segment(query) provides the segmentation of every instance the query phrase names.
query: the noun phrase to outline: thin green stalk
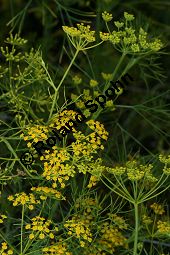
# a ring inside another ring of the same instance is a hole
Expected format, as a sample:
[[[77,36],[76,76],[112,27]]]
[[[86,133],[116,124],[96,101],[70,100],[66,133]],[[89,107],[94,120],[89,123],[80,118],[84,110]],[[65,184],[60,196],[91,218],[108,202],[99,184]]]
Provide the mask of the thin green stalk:
[[[35,235],[35,236],[32,240],[28,239],[28,241],[24,249],[22,254],[19,255],[24,255],[31,245],[32,245],[33,241],[35,241],[39,233],[38,231]]]
[[[23,204],[22,209],[22,213],[21,226],[21,245],[20,243],[21,247],[20,245],[21,249],[21,254],[20,255],[24,254],[23,253],[23,230],[24,216],[24,209],[25,209]]]
[[[126,188],[123,182],[122,177],[120,181],[119,180],[114,173],[114,176],[120,186],[125,193],[129,199],[129,202],[131,200],[132,202],[133,198],[132,197]]]
[[[155,213],[154,220],[152,225],[152,229],[151,232],[152,230],[151,235],[151,243],[150,250],[149,254],[153,254],[153,240],[154,236],[155,228],[157,217],[157,216]]]
[[[98,43],[92,46],[91,46],[84,48],[83,47],[83,51],[86,50],[96,47],[103,43],[103,41],[102,41]]]
[[[158,196],[163,193],[168,189],[170,188],[170,185],[167,186],[167,187],[158,193],[157,193],[154,195],[150,197],[150,196],[146,199],[141,202],[144,202],[153,198],[157,196]]]
[[[120,67],[126,55],[126,54],[127,53],[123,52],[122,56],[121,56],[117,65],[116,64],[116,68],[115,68],[113,73],[112,74],[112,79],[114,79],[116,74],[118,71],[118,70]]]
[[[78,49],[77,49],[74,56],[73,57],[69,65],[62,78],[58,86],[55,91],[54,96],[53,102],[52,105],[50,112],[49,119],[49,121],[52,116],[54,109],[56,101],[57,96],[59,89],[60,88],[68,73],[76,58],[80,50]]]
[[[166,177],[162,182],[162,177],[165,175],[163,174],[159,180],[157,184],[155,184],[153,188],[142,197],[141,195],[139,198],[140,203],[144,203],[143,202],[148,200],[149,198],[150,200],[151,195],[155,193],[166,181],[168,177]],[[157,194],[152,197],[154,197],[158,195],[158,192]],[[163,192],[162,190],[161,193]]]
[[[120,196],[131,203],[135,202],[132,200],[131,201],[131,197],[128,193],[128,196],[125,192],[125,194],[122,194],[122,190],[121,190],[116,186],[118,185],[114,185],[105,175],[103,175],[106,180],[112,184],[113,188],[112,188],[108,185],[107,184],[103,179],[102,177],[101,180],[108,188],[119,196]],[[117,192],[116,190],[117,188]]]
[[[111,31],[110,30],[107,22],[105,22],[106,27],[109,33],[110,35],[111,33]]]
[[[137,250],[138,238],[139,224],[138,208],[138,203],[135,202],[134,205],[135,221],[135,229],[134,244],[133,251],[133,255],[137,255]]]
[[[57,88],[57,93],[59,89],[66,77],[68,73],[76,58],[80,50],[78,49],[77,49],[74,56],[73,57],[69,65],[62,78]]]
[[[21,161],[17,156],[17,155],[10,144],[6,139],[1,137],[1,140],[5,143],[7,147],[15,157],[16,161],[17,159],[18,161],[22,167],[23,167],[25,171],[28,175],[29,176],[32,178],[34,178],[33,174],[32,176],[31,174],[27,169],[22,163]]]

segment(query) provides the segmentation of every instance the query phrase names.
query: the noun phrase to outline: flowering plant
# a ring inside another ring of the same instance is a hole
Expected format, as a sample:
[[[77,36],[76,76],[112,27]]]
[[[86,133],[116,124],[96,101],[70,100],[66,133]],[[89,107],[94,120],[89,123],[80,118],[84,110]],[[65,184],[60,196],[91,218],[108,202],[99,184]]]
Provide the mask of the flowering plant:
[[[81,20],[74,26],[68,17],[68,25],[65,24],[64,13],[69,17],[69,13],[76,14],[73,20],[77,20],[76,15],[85,16],[84,13],[78,12],[71,8],[67,8],[58,1],[53,1],[60,13],[62,24],[57,35],[65,43],[60,52],[58,64],[53,64],[53,52],[48,58],[42,48],[29,48],[29,41],[20,37],[25,14],[29,8],[30,13],[38,9],[31,7],[36,5],[30,0],[22,11],[7,24],[16,27],[18,18],[22,17],[18,32],[14,35],[13,28],[1,48],[3,62],[0,68],[1,107],[5,114],[0,115],[0,183],[1,187],[0,200],[0,254],[26,255],[31,254],[62,255],[110,255],[115,254],[154,255],[166,252],[166,243],[170,238],[170,224],[167,207],[168,199],[166,195],[169,189],[170,161],[169,153],[162,144],[168,137],[169,111],[164,97],[160,99],[160,90],[148,90],[142,90],[141,82],[148,84],[154,78],[159,81],[162,74],[156,63],[157,57],[163,53],[164,43],[156,36],[152,37],[145,27],[137,23],[135,15],[125,12],[117,22],[114,14],[104,11],[96,17],[98,26]],[[146,147],[144,141],[152,137],[153,128],[157,132],[154,137],[161,142],[155,150]],[[45,12],[43,19],[47,19],[45,9],[53,18],[57,18],[52,6],[43,0],[43,9],[35,15]],[[142,67],[146,68],[149,58],[152,69],[150,76],[144,76]],[[50,22],[44,31],[46,35],[54,22]],[[19,159],[26,151],[26,146],[31,154]],[[97,57],[104,57],[104,61],[97,61]],[[70,57],[69,63],[65,68],[65,63]],[[127,85],[126,89],[122,86],[123,82]],[[50,37],[46,36],[46,40],[50,42]],[[31,158],[33,164],[27,164]],[[157,127],[154,118],[159,122]],[[155,241],[159,248],[154,246]]]

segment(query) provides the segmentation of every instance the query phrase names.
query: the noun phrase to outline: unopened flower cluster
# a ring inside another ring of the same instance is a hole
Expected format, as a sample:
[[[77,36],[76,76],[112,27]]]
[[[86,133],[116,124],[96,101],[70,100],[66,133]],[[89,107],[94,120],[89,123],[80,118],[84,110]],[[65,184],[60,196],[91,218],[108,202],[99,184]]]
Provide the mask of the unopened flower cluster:
[[[148,34],[141,26],[138,32],[132,25],[132,21],[136,18],[131,14],[128,14],[126,11],[124,14],[124,18],[123,22],[121,21],[115,21],[114,24],[116,26],[117,30],[113,30],[112,32],[100,32],[100,38],[104,41],[109,41],[114,45],[117,50],[123,50],[129,52],[135,53],[149,51],[156,51],[160,50],[163,46],[163,45],[160,39],[156,38],[154,39],[150,39]],[[112,18],[111,14],[104,12],[102,15],[103,19],[107,22],[111,21],[113,19]]]
[[[113,225],[112,225],[108,222],[104,222],[106,223],[103,223],[101,227],[102,227],[101,232],[101,239],[99,241],[99,245],[103,248],[101,249],[108,250],[111,255],[114,251],[115,253],[115,248],[121,246],[127,247],[127,243],[126,245],[127,240],[122,234],[118,228]]]
[[[134,181],[139,181],[143,179],[149,184],[155,183],[157,180],[157,178],[153,175],[151,169],[152,171],[153,166],[152,164],[148,164],[144,165],[141,164],[135,160],[130,160],[132,161],[127,161],[125,165],[121,166],[117,166],[113,167],[114,168],[108,167],[107,170],[108,172],[113,174],[117,176],[120,176],[125,174],[129,180]]]
[[[160,163],[161,161],[164,165],[165,163],[163,170],[164,174],[169,175],[170,175],[170,155],[166,155],[160,154],[159,157]]]
[[[150,207],[151,207],[155,214],[161,215],[164,214],[165,210],[164,210],[163,206],[157,203],[153,203]]]
[[[157,223],[157,225],[158,233],[164,235],[168,235],[169,237],[170,233],[170,222],[167,222],[159,220]]]
[[[90,26],[83,23],[79,24],[77,24],[77,29],[76,27],[72,27],[64,26],[62,27],[64,31],[67,35],[70,41],[76,49],[82,50],[84,49],[86,45],[95,41],[95,31],[91,30]]]

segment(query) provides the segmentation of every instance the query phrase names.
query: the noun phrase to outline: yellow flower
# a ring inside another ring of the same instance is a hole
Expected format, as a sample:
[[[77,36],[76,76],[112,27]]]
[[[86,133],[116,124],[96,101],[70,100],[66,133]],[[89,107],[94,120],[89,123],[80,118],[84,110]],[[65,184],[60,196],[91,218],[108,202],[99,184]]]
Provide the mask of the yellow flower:
[[[118,88],[119,91],[118,92],[115,88],[115,94],[119,96],[120,95],[123,93],[123,88],[119,87]]]
[[[117,28],[119,29],[119,28],[123,27],[124,23],[123,22],[115,21],[114,23]]]
[[[152,223],[153,221],[149,216],[145,215],[142,217],[142,222],[147,225]]]
[[[106,73],[102,72],[101,74],[103,79],[107,81],[111,81],[112,79],[112,74],[110,73]]]
[[[81,84],[82,80],[82,78],[77,75],[72,78],[72,79],[75,85],[77,85]]]
[[[108,22],[112,20],[113,18],[112,14],[109,13],[105,11],[102,13],[102,17],[105,22]]]
[[[164,166],[163,170],[164,174],[169,175],[170,175],[170,167]]]
[[[25,229],[30,229],[31,227],[30,223],[29,225],[28,223],[25,227]]]
[[[99,34],[102,41],[106,41],[109,40],[110,36],[110,34],[105,32],[101,32],[100,30]]]
[[[153,210],[155,214],[162,215],[165,211],[162,205],[161,205],[157,203],[154,203],[151,205],[150,206]]]
[[[85,241],[92,242],[92,233],[90,231],[89,227],[84,224],[84,222],[83,222],[79,219],[72,218],[71,220],[67,220],[65,224],[64,223],[64,227],[68,230],[69,233],[75,233],[77,239],[78,238],[79,240],[80,236]]]
[[[170,155],[166,155],[168,156],[161,154],[159,156],[160,163],[161,162],[165,164],[170,164]]]
[[[32,231],[29,236],[29,239],[31,239],[35,238],[36,234],[39,236],[39,239],[45,239],[47,237],[54,239],[54,235],[55,234],[51,233],[58,230],[56,226],[54,229],[51,229],[50,224],[51,226],[52,222],[51,220],[45,220],[45,218],[38,216],[31,218],[32,223],[25,226],[25,229],[28,229]]]
[[[33,205],[29,205],[28,207],[31,211],[32,209],[33,211],[34,207]]]
[[[95,80],[91,79],[90,82],[90,86],[92,87],[96,87],[98,84],[99,83]]]
[[[117,225],[119,229],[127,229],[128,227],[128,226],[123,218],[119,216],[116,214],[109,213],[108,215],[111,220]]]
[[[28,148],[32,146],[32,143],[28,142],[30,143],[27,143],[27,146]]]
[[[45,237],[45,236],[42,232],[39,236],[40,239],[44,239]]]
[[[13,252],[12,250],[8,250],[8,253],[6,253],[10,255],[14,253]]]
[[[130,14],[126,12],[124,12],[124,16],[127,21],[131,21],[135,19],[134,15]]]
[[[164,222],[159,220],[157,223],[158,233],[162,234],[166,234],[165,235],[167,234],[170,235],[170,223],[168,222]]]
[[[2,242],[4,243],[1,243],[0,254],[5,255],[10,254],[8,255],[13,254],[13,251],[10,249],[8,249],[8,244],[6,242]]]
[[[68,248],[66,242],[63,240],[61,239],[56,243],[47,247],[44,247],[42,250],[43,254],[53,255],[55,254],[59,255],[57,254],[66,255],[73,255],[73,253],[68,251]]]
[[[47,135],[49,131],[47,127],[42,125],[37,125],[33,126],[28,126],[24,132],[26,135],[26,136],[22,134],[22,138],[23,136],[25,141],[31,140],[36,143],[39,141],[45,140],[44,141],[48,138],[48,135]],[[27,144],[27,147],[31,147],[33,143],[29,141]]]
[[[84,241],[80,241],[80,246],[83,247],[85,246],[85,242]]]
[[[24,141],[27,141],[28,140],[28,136],[25,136],[24,139]]]
[[[140,50],[140,49],[139,45],[135,43],[136,44],[132,44],[131,46],[131,50],[134,52],[139,52]]]
[[[40,194],[40,199],[42,200],[46,200],[47,197],[50,197],[56,199],[56,198],[59,199],[66,199],[62,196],[61,192],[60,192],[53,188],[46,187],[42,186],[44,187],[32,187],[31,189],[32,191],[38,193],[36,194]],[[56,179],[57,181],[57,178]]]
[[[89,182],[88,186],[86,187],[90,188],[96,185],[98,180],[99,179],[95,176],[91,176]]]
[[[25,192],[20,192],[22,193],[17,193],[13,196],[9,195],[11,196],[8,196],[8,200],[11,201],[13,201],[13,206],[23,205],[27,206],[30,210],[33,210],[34,206],[32,205],[36,204],[40,204],[40,201],[35,199],[34,195],[31,193],[27,195]]]
[[[10,255],[14,253],[13,252],[12,250],[8,250],[8,253],[6,253]]]
[[[115,31],[113,31],[112,34],[109,35],[109,39],[111,43],[116,44],[117,44],[121,42],[121,38],[119,33]]]
[[[0,214],[0,224],[4,222],[4,218],[5,219],[8,217],[6,215]]]
[[[29,236],[30,241],[31,240],[34,239],[35,235],[34,237],[34,234],[31,233]]]
[[[7,244],[8,243],[4,242],[2,244],[2,249],[5,250],[7,249]]]
[[[49,236],[51,239],[54,239],[54,234],[52,233],[50,233]]]
[[[84,23],[80,23],[82,24],[77,24],[77,28],[73,27],[63,26],[62,27],[64,31],[67,35],[74,47],[80,50],[86,49],[84,48],[90,43],[95,41],[95,31],[91,31],[89,25],[85,26]]]

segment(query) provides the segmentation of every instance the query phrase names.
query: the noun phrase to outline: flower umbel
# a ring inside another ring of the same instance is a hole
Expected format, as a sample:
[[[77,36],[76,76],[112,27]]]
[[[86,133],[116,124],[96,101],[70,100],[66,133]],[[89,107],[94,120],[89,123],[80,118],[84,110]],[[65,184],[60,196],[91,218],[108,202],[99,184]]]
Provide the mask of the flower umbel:
[[[84,25],[84,23],[80,23],[82,24],[77,24],[77,28],[73,27],[64,26],[62,27],[64,31],[67,35],[70,41],[75,48],[79,50],[84,50],[89,43],[95,42],[95,31],[93,31],[91,30],[89,25]]]
[[[38,216],[35,217],[31,219],[32,223],[31,224],[27,224],[25,227],[26,230],[30,230],[32,232],[29,235],[29,239],[31,240],[37,237],[39,237],[39,239],[43,239],[47,237],[51,238],[49,239],[54,239],[54,232],[58,231],[58,228],[56,227],[53,229],[51,229],[50,224],[51,226],[52,222],[51,220],[46,220],[45,218]]]
[[[25,206],[29,208],[27,209],[33,210],[35,205],[36,204],[40,204],[40,200],[36,200],[35,196],[31,193],[27,195],[25,192],[20,192],[22,193],[16,193],[13,197],[13,195],[8,196],[8,200],[11,201],[13,201],[13,206],[25,205]]]

